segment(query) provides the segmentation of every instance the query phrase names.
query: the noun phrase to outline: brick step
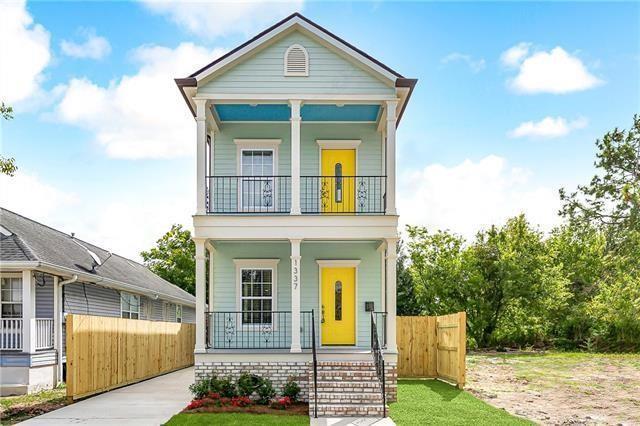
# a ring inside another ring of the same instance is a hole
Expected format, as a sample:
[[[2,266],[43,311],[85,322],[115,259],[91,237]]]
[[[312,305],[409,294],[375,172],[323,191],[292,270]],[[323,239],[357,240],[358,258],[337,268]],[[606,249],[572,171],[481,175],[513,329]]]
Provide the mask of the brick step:
[[[378,380],[378,377],[375,371],[318,371],[317,374],[318,380],[349,380],[353,381],[364,380],[362,381]]]
[[[318,370],[375,370],[375,364],[371,362],[348,363],[332,362],[319,362],[317,365]]]
[[[318,392],[326,392],[324,391],[333,392],[379,392],[381,388],[379,381],[332,381],[318,380],[317,384]],[[310,380],[310,390],[313,391],[313,380]]]
[[[354,404],[340,403],[338,404],[318,404],[318,416],[327,417],[349,416],[350,417],[383,417],[383,409],[382,404]],[[310,413],[313,413],[313,403],[310,406]]]
[[[383,401],[381,392],[375,393],[355,393],[333,392],[318,392],[318,403],[327,404],[338,404],[342,403],[359,404],[382,404]],[[313,394],[312,394],[311,398],[314,402]]]

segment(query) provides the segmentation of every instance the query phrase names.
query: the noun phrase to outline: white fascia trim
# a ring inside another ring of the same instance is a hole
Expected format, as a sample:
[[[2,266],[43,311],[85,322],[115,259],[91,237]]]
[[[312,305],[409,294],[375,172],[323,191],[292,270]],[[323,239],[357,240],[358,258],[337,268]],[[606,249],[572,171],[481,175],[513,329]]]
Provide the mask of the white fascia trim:
[[[315,140],[321,149],[355,149],[361,144],[361,140]]]
[[[296,26],[300,27],[351,57],[357,60],[385,79],[395,84],[398,77],[364,56],[340,42],[336,39],[323,32],[297,17],[296,17],[275,28],[223,60],[195,76],[196,80],[199,82],[207,78],[216,72],[258,48],[270,40],[279,35]]]
[[[319,259],[315,262],[321,267],[357,267],[361,263],[361,259],[331,259],[325,260]]]
[[[278,258],[271,259],[233,259],[234,264],[239,267],[253,267],[257,268],[266,267],[276,267],[281,260]]]
[[[241,93],[207,93],[199,92],[192,100],[212,100],[217,104],[238,103],[238,101],[260,104],[260,103],[287,102],[292,99],[297,99],[303,101],[313,101],[319,103],[328,103],[332,104],[339,103],[343,103],[347,104],[352,103],[399,101],[398,96],[389,94],[343,94],[337,93],[333,94],[329,93],[325,94],[283,93],[275,93],[271,94],[259,93],[249,93],[245,94]]]
[[[281,144],[282,140],[280,139],[234,139],[234,143],[241,148],[245,149],[248,148],[270,148],[274,149]]]

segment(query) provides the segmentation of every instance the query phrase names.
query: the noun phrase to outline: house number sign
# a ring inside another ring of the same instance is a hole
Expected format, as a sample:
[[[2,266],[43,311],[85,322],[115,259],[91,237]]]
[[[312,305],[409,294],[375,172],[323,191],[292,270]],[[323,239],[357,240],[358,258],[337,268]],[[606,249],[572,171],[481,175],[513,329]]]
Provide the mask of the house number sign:
[[[299,279],[299,266],[298,268],[299,259],[297,258],[293,258],[292,271],[292,281],[294,289],[298,289]]]

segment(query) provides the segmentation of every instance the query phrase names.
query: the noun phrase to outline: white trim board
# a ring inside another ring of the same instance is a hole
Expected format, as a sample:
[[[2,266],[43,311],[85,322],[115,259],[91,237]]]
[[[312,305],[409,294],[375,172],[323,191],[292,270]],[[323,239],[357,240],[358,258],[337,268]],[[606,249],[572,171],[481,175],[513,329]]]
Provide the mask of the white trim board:
[[[315,141],[321,149],[357,149],[360,144],[361,144],[361,140],[333,140],[319,139]]]

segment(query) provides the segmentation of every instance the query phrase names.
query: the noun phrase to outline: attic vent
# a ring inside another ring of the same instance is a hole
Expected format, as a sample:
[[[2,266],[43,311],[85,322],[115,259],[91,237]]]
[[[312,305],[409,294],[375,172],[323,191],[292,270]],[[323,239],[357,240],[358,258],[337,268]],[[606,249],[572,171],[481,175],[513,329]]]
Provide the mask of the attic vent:
[[[298,44],[293,44],[287,50],[284,59],[284,76],[308,76],[309,70],[308,54],[305,48]]]

